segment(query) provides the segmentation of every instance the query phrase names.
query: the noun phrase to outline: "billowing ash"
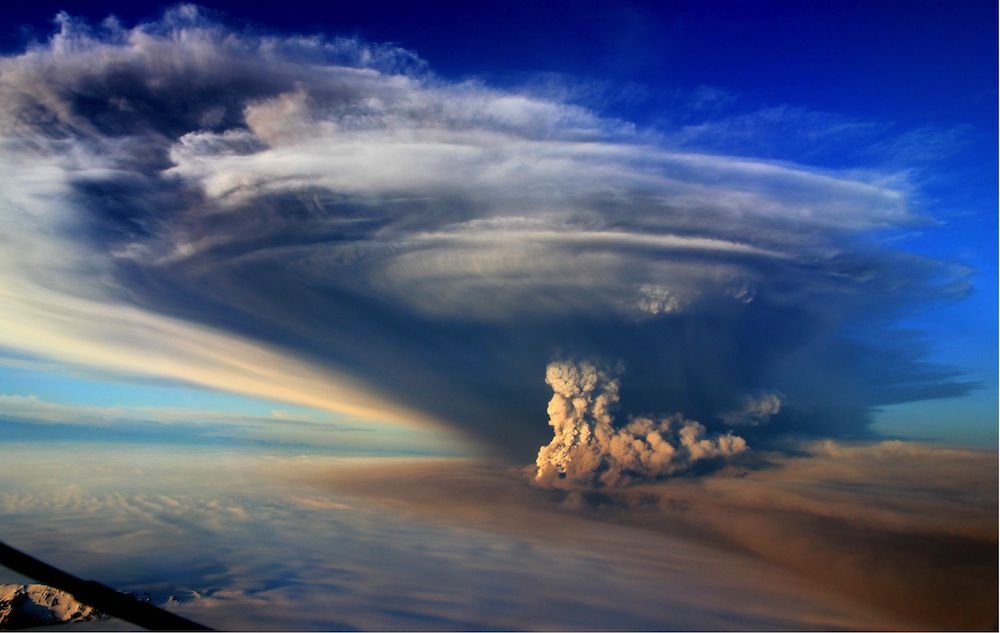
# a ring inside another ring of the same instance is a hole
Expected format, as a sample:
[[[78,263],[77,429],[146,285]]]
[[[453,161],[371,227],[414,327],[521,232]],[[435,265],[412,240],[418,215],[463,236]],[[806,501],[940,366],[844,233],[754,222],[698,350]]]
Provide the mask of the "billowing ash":
[[[615,427],[612,409],[619,399],[619,381],[615,374],[590,362],[564,361],[551,362],[546,368],[546,381],[554,391],[548,405],[549,423],[555,432],[552,441],[538,450],[535,480],[544,485],[557,487],[618,486],[634,480],[664,477],[688,470],[697,462],[728,457],[747,451],[748,445],[743,438],[730,433],[707,436],[705,427],[699,422],[687,419],[680,413],[658,419],[633,416],[624,427]]]

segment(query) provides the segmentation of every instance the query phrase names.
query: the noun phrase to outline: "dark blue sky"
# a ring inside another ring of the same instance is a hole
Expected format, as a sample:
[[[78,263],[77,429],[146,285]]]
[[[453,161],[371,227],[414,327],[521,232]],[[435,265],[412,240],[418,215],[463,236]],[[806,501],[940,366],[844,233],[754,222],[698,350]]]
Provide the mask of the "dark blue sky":
[[[372,41],[392,41],[418,52],[438,74],[489,76],[530,72],[558,72],[586,78],[640,83],[653,90],[704,85],[722,86],[763,103],[790,102],[806,107],[858,116],[945,125],[974,122],[995,127],[996,29],[995,2],[904,1],[768,2],[518,2],[472,3],[427,2],[255,3],[208,1],[199,4],[222,11],[238,21],[286,31],[356,34]],[[97,21],[112,12],[128,23],[157,14],[156,4],[113,1],[88,3],[14,0],[5,4],[4,47],[8,49],[24,41],[25,34],[47,35],[52,17],[59,9]]]

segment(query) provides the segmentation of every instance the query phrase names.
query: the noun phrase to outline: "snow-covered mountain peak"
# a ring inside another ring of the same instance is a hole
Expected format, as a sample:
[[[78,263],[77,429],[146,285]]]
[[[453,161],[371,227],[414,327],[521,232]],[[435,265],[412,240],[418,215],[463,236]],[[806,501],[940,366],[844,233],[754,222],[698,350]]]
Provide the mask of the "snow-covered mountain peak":
[[[86,621],[107,618],[104,614],[89,606],[82,604],[71,595],[65,592],[46,585],[36,584],[0,584],[0,629],[8,630],[62,623]]]

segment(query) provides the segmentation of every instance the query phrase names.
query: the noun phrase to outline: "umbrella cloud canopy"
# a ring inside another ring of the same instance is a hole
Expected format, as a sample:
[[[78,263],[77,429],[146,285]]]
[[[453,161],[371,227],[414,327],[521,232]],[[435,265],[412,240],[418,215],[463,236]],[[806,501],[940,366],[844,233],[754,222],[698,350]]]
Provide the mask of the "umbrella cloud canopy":
[[[964,268],[904,252],[880,235],[931,222],[913,211],[907,175],[857,167],[840,171],[683,149],[669,136],[536,91],[441,79],[413,51],[354,39],[265,34],[231,28],[184,4],[155,21],[128,28],[113,19],[91,26],[62,13],[54,36],[0,62],[0,347],[120,377],[176,381],[336,411],[362,419],[434,425],[526,462],[547,439],[545,381],[554,389],[548,412],[556,437],[537,454],[538,478],[606,483],[683,471],[699,460],[733,455],[783,433],[851,438],[865,435],[873,407],[964,393],[971,388],[950,370],[926,363],[913,340],[891,328],[893,317],[926,301],[961,297],[969,289]],[[611,425],[611,405],[634,417],[621,429]],[[597,368],[622,362],[627,381]],[[682,412],[669,418],[636,417],[647,412]]]

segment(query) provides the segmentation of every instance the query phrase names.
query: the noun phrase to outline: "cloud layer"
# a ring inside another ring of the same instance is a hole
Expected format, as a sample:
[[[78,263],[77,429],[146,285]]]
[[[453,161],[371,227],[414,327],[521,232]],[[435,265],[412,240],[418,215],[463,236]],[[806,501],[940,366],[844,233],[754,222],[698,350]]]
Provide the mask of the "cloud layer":
[[[88,449],[44,443],[0,446],[0,512],[6,541],[77,574],[141,594],[149,591],[153,602],[218,629],[319,630],[654,630],[843,629],[984,628],[983,619],[995,617],[996,570],[984,539],[995,526],[996,506],[976,505],[954,526],[941,511],[981,497],[962,485],[968,480],[993,483],[982,475],[992,457],[961,452],[943,461],[925,452],[928,472],[958,472],[922,488],[882,467],[893,460],[863,455],[822,460],[785,476],[780,468],[739,479],[711,475],[581,498],[581,493],[538,489],[507,467],[469,460],[358,460],[313,456],[270,456],[240,451],[139,447],[129,452],[105,445]],[[739,538],[767,542],[768,533],[725,505],[737,505],[770,521],[804,505],[806,518],[818,510],[862,522],[871,496],[892,501],[872,510],[883,519],[849,539],[826,541],[837,529],[811,533],[795,520],[785,523],[784,548],[750,552],[739,548]],[[932,560],[942,545],[940,531],[962,526],[980,534],[966,559]],[[850,597],[781,568],[821,563],[811,575],[853,580],[859,595]],[[901,572],[915,572],[895,598],[894,612],[886,610],[885,578],[898,581]],[[848,486],[844,468],[863,467],[865,481],[880,481],[874,490]],[[899,552],[919,553],[912,567],[900,566]],[[940,596],[913,592],[912,587],[947,588]],[[857,564],[852,552],[864,545],[867,568]],[[906,540],[915,530],[932,528],[923,540]],[[958,592],[966,592],[963,604],[946,604]],[[775,552],[792,554],[778,566],[773,563]],[[736,540],[720,546],[718,531]],[[896,538],[880,544],[888,526]]]
[[[864,434],[872,406],[960,394],[970,388],[951,371],[923,363],[912,341],[892,348],[891,317],[923,301],[959,297],[967,290],[967,271],[891,249],[875,235],[929,221],[910,210],[914,185],[898,174],[857,169],[835,173],[792,164],[705,153],[671,144],[670,137],[571,104],[517,90],[438,78],[411,51],[349,39],[236,31],[182,5],[156,21],[127,28],[112,20],[91,27],[61,13],[54,37],[0,61],[0,345],[18,352],[126,376],[175,380],[385,420],[446,424],[499,450],[525,459],[545,439],[543,371],[554,358],[570,356],[629,367],[620,398],[625,412],[676,411],[723,430],[740,410],[747,441],[788,432],[846,436]],[[786,405],[747,409],[746,399],[779,392]]]
[[[319,413],[313,417],[306,411],[273,410],[256,415],[184,408],[132,407],[101,407],[51,402],[34,396],[14,396],[0,394],[0,433],[10,442],[45,440],[54,444],[74,443],[91,448],[103,443],[117,444],[130,450],[138,444],[165,443],[186,446],[230,446],[248,450],[299,451],[304,450],[347,455],[372,455],[469,454],[470,447],[447,430],[434,431],[414,426],[408,427],[367,421],[362,424],[345,424],[334,416]]]

